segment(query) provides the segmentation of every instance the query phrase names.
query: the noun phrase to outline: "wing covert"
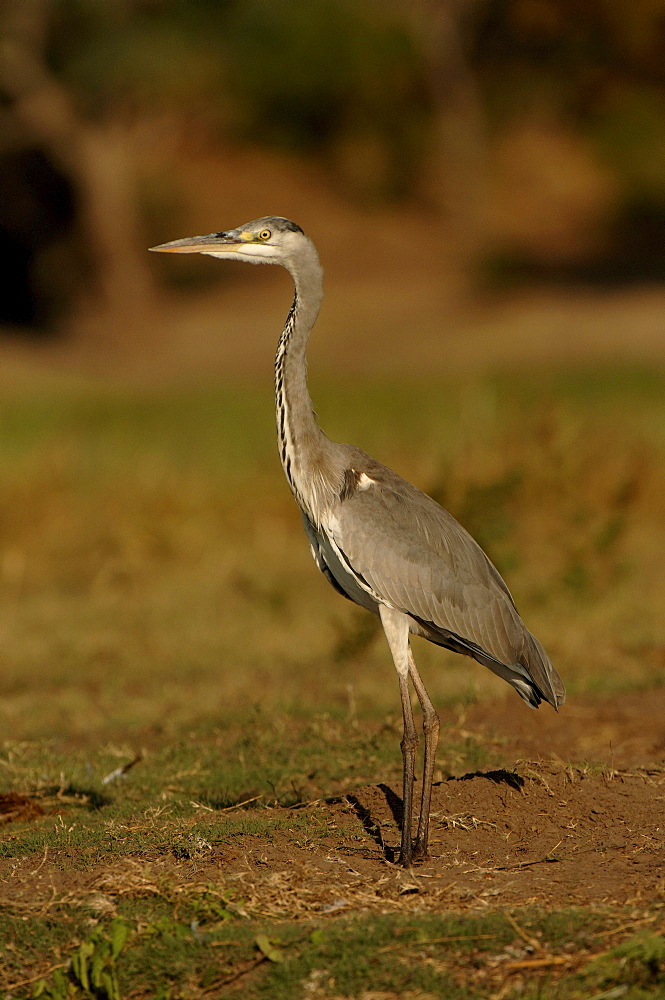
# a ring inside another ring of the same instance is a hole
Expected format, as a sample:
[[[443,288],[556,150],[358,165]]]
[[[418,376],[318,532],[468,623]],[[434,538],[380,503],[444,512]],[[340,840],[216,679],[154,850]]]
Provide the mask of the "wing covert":
[[[345,498],[337,505],[327,529],[334,543],[352,570],[380,601],[388,603],[418,620],[467,640],[500,662],[511,664],[517,661],[522,650],[525,630],[505,583],[480,547],[457,521],[433,500],[387,468],[369,460],[358,480],[362,485],[353,491],[347,489]]]

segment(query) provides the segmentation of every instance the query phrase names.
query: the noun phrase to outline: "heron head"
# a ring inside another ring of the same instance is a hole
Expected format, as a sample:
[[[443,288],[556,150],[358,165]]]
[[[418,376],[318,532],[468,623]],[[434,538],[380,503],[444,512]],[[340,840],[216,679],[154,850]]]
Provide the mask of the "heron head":
[[[200,253],[223,259],[240,259],[253,263],[273,263],[288,266],[291,259],[308,239],[298,225],[284,218],[271,216],[255,220],[235,229],[206,235],[180,239],[150,248],[152,251],[182,253]]]

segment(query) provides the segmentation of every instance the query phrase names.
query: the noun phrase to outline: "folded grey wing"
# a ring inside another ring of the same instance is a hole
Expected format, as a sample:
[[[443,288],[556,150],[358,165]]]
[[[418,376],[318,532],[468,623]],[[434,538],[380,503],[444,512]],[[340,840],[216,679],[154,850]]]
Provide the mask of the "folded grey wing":
[[[429,497],[386,469],[385,476],[371,469],[366,488],[357,490],[337,506],[331,532],[333,541],[351,569],[376,598],[407,613],[431,640],[475,657],[515,685],[521,695],[537,705],[538,694],[556,706],[564,700],[563,686],[541,645],[524,626],[504,581],[477,543],[453,517]],[[519,689],[519,675],[538,689],[535,695]]]

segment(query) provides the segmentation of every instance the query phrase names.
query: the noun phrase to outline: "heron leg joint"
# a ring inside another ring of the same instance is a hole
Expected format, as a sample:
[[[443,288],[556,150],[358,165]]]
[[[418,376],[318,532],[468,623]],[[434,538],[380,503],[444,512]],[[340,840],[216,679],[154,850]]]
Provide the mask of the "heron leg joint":
[[[426,737],[431,736],[431,734],[436,734],[437,738],[440,730],[440,719],[437,713],[435,711],[430,715],[426,715],[423,719],[423,731]]]

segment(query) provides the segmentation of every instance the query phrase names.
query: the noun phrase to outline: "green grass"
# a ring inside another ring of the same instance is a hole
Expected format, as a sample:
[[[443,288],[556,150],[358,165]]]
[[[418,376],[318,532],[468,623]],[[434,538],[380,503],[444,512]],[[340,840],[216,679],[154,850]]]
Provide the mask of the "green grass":
[[[468,1000],[495,995],[502,983],[505,996],[518,996],[536,1000],[581,1000],[592,996],[627,997],[631,1000],[657,1000],[665,987],[665,952],[662,939],[646,933],[632,933],[617,947],[600,946],[613,929],[614,919],[573,910],[548,913],[536,911],[521,913],[519,929],[535,943],[527,948],[512,919],[498,913],[482,916],[400,915],[328,919],[268,926],[243,920],[233,911],[233,904],[204,891],[181,906],[176,916],[164,900],[120,908],[122,915],[100,922],[91,932],[84,913],[64,921],[44,920],[0,926],[17,952],[49,951],[60,958],[59,968],[10,994],[16,998],[43,996],[56,1000],[92,996],[113,999],[129,995],[174,998],[211,995],[288,1000],[308,995],[354,997],[369,995],[421,996]],[[525,981],[521,963],[535,963]],[[155,971],[168,969],[168,975],[156,980]],[[515,988],[504,991],[512,979]]]
[[[373,619],[338,598],[316,573],[275,453],[270,389],[245,385],[177,394],[85,393],[6,398],[0,405],[0,633],[2,645],[0,792],[30,796],[45,812],[0,828],[2,989],[57,965],[53,972],[11,992],[12,997],[199,997],[362,996],[368,987],[388,994],[455,998],[498,995],[502,982],[491,970],[508,961],[519,934],[500,912],[485,917],[404,913],[339,913],[292,922],[243,914],[242,887],[231,888],[204,864],[211,849],[246,836],[326,843],[329,831],[316,812],[297,805],[342,794],[367,783],[399,780],[401,719],[394,671]],[[333,437],[359,444],[438,497],[476,533],[508,578],[521,612],[552,654],[572,697],[651,689],[665,680],[662,553],[665,541],[665,381],[659,372],[590,372],[479,379],[429,385],[313,386],[323,425]],[[543,967],[504,995],[546,1000],[582,1000],[627,984],[627,1000],[664,995],[661,938],[626,931],[616,950],[592,937],[615,926],[617,913],[529,913],[518,918],[561,963]],[[474,663],[420,643],[415,653],[435,702],[462,715],[466,704],[504,696],[502,683]],[[109,891],[111,913],[95,910],[82,888],[89,873],[153,858],[168,861],[153,890]],[[438,759],[439,776],[501,765],[500,745],[444,728]],[[40,871],[56,879],[52,903],[45,890],[31,903],[11,897],[12,872]],[[205,886],[192,877],[186,892],[169,872],[170,863],[205,868]],[[111,944],[113,919],[125,922],[129,935],[116,955]],[[141,755],[125,777],[104,785],[104,776]]]

